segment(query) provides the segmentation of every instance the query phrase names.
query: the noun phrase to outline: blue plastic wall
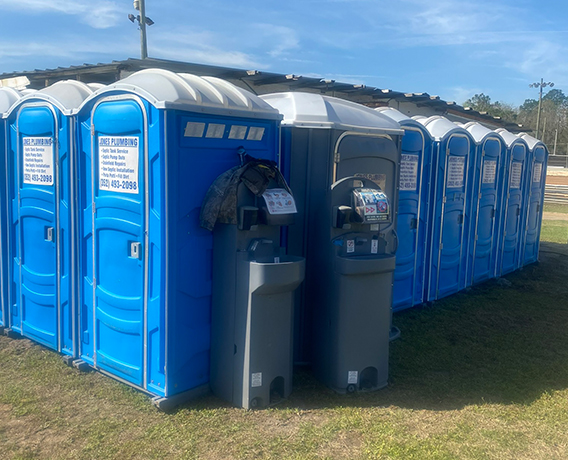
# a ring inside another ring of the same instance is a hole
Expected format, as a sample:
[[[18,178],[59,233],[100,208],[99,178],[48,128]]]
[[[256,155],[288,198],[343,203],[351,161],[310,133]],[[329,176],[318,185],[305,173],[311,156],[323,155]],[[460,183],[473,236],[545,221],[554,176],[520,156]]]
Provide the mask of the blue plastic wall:
[[[501,216],[502,193],[505,168],[505,162],[506,146],[499,136],[494,137],[487,137],[477,148],[476,162],[471,205],[471,228],[469,241],[468,260],[467,285],[477,284],[494,277],[495,273]]]
[[[521,259],[520,266],[537,262],[540,242],[540,235],[542,220],[542,216],[548,154],[546,147],[542,144],[537,144],[530,153],[530,161],[531,169],[527,168],[527,173],[525,177],[524,190],[524,200],[527,205],[523,207],[524,212],[523,227],[523,238],[520,253]]]
[[[428,132],[417,123],[404,122],[400,124],[405,130],[401,147],[401,169],[399,187],[399,194],[397,224],[397,231],[399,243],[396,256],[396,268],[394,274],[392,311],[399,311],[424,302],[425,260],[429,219],[429,200],[432,169],[432,139]]]
[[[72,143],[73,119],[62,115],[58,109],[44,102],[28,101],[18,107],[8,121],[8,147],[7,159],[9,174],[9,244],[8,248],[9,266],[9,304],[11,329],[50,348],[69,355],[74,355],[73,268],[72,240],[73,234],[73,209],[72,190],[75,182],[72,163],[73,149]],[[52,143],[53,157],[53,179],[44,174],[34,180],[46,183],[27,183],[31,177],[24,178],[24,141],[29,149],[40,141],[36,138],[43,139],[42,143]],[[51,242],[49,237],[51,228],[53,237]]]
[[[7,200],[6,178],[7,180],[6,167],[6,121],[0,118],[0,327],[8,327],[7,286],[6,278],[8,273],[7,266],[8,261],[7,250],[7,233],[8,229],[7,220],[7,210],[6,206]]]
[[[435,164],[433,176],[435,182],[429,240],[429,272],[427,276],[427,301],[439,299],[457,292],[465,287],[470,199],[471,177],[475,155],[475,148],[472,137],[465,133],[451,133],[435,143]],[[456,165],[463,165],[463,180],[456,180],[451,175],[451,171],[457,170]]]
[[[81,149],[79,206],[81,211],[80,228],[80,278],[81,282],[80,327],[81,358],[92,366],[155,395],[168,397],[206,384],[209,378],[210,322],[212,270],[212,234],[198,226],[201,204],[210,185],[219,174],[238,164],[237,150],[241,145],[254,157],[277,160],[278,122],[212,116],[172,110],[158,110],[146,101],[123,94],[123,100],[97,100],[80,113],[79,141]],[[139,153],[138,193],[100,190],[98,172],[98,143],[101,136],[137,138]],[[194,123],[225,124],[224,138],[185,137],[185,126]],[[263,141],[227,139],[231,125],[265,127]],[[129,250],[131,242],[141,242],[141,258],[131,258]],[[94,134],[91,140],[91,122],[94,122]]]
[[[527,167],[528,153],[528,148],[524,141],[520,141],[514,143],[507,151],[506,169],[503,192],[502,213],[503,219],[500,230],[500,238],[498,251],[497,270],[497,276],[501,276],[516,270],[520,265],[520,252],[522,229],[522,220],[523,208],[525,204],[525,199],[523,191],[523,178]]]

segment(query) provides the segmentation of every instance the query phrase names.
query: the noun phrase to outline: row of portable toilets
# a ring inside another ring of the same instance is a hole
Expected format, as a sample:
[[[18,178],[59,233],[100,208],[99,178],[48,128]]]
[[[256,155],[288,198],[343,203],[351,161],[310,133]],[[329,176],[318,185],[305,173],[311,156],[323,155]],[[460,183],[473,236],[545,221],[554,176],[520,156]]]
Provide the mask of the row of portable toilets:
[[[222,80],[152,69],[136,73],[108,87],[67,80],[35,92],[0,89],[0,161],[5,173],[0,175],[1,310],[0,325],[12,334],[27,337],[63,354],[76,365],[91,367],[166,401],[212,387],[214,392],[244,407],[269,405],[274,391],[285,397],[291,390],[291,362],[310,362],[318,378],[338,392],[381,388],[388,380],[389,313],[441,298],[537,261],[547,156],[545,145],[526,134],[517,136],[504,130],[492,131],[477,123],[458,125],[442,117],[408,117],[392,108],[372,109],[336,98],[309,93],[283,93],[257,97]],[[216,225],[213,234],[202,226],[202,204],[212,183],[225,171],[245,164],[243,157],[261,160],[260,172],[272,163],[281,166],[283,187],[276,188],[272,174],[263,199],[237,188],[238,215],[230,226]],[[279,335],[266,330],[272,319],[260,312],[279,304],[277,327],[290,323]],[[222,309],[242,297],[244,311]],[[240,256],[248,261],[246,276],[240,276]],[[280,340],[278,360],[272,354],[273,340]],[[290,189],[296,201],[279,201]],[[294,226],[285,216],[294,212]],[[242,339],[225,336],[242,333]],[[254,368],[261,361],[265,371]]]

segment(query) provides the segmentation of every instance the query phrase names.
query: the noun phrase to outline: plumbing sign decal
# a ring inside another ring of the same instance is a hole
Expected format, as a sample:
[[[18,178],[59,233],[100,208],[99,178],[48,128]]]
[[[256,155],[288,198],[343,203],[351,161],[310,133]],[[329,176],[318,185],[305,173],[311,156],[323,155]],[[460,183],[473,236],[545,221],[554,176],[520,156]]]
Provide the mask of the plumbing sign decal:
[[[139,193],[139,185],[138,181],[139,173],[139,138],[131,136],[126,137],[110,136],[99,136],[98,142],[99,189],[114,192],[135,194]]]
[[[54,182],[54,168],[53,145],[53,139],[50,137],[23,137],[23,182],[27,184],[44,185],[52,186]]]

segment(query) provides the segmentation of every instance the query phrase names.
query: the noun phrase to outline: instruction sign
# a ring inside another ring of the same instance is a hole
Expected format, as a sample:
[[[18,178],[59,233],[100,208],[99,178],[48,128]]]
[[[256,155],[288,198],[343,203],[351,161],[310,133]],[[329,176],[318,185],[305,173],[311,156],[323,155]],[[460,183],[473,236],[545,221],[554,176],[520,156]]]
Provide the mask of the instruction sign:
[[[510,188],[520,188],[521,179],[522,171],[522,163],[520,162],[513,162],[511,172],[511,181]]]
[[[485,184],[495,184],[497,162],[494,160],[484,160],[483,170],[482,183]]]
[[[126,137],[110,136],[101,136],[98,140],[99,189],[116,192],[135,194],[139,193],[139,141],[138,137],[130,136]]]
[[[267,189],[263,195],[268,209],[269,214],[273,215],[282,214],[289,214],[296,213],[297,211],[294,199],[291,194],[284,189],[278,188],[273,189]]]
[[[51,137],[23,137],[23,182],[27,184],[46,185],[51,186],[54,182],[54,169],[53,140]]]
[[[450,156],[448,160],[448,169],[447,184],[447,188],[459,188],[463,187],[464,182],[465,160],[466,158],[463,156]]]
[[[417,190],[417,179],[418,171],[419,155],[403,154],[401,156],[400,168],[400,172],[399,191]]]
[[[533,178],[533,182],[536,183],[537,183],[541,181],[542,169],[542,163],[536,163],[534,167]]]

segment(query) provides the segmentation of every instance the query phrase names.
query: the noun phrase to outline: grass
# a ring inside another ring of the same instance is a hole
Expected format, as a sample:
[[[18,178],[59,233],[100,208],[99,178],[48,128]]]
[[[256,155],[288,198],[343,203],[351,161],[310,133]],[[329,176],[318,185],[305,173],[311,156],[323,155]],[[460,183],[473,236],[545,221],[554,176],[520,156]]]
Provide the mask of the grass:
[[[147,397],[98,373],[81,373],[64,365],[56,354],[26,340],[12,340],[0,335],[0,456],[1,460],[46,459],[387,459],[421,460],[466,459],[568,459],[568,285],[568,246],[543,241],[542,262],[507,276],[511,287],[491,281],[426,307],[408,310],[395,316],[395,324],[402,330],[402,338],[391,344],[390,385],[379,392],[340,396],[321,386],[306,370],[296,372],[292,398],[273,409],[249,412],[231,407],[211,395],[193,402],[168,415],[151,408]],[[544,221],[543,236],[547,234],[551,222]]]
[[[543,208],[544,212],[550,212],[557,213],[568,214],[568,205],[566,204],[554,203],[544,203],[544,207]]]

